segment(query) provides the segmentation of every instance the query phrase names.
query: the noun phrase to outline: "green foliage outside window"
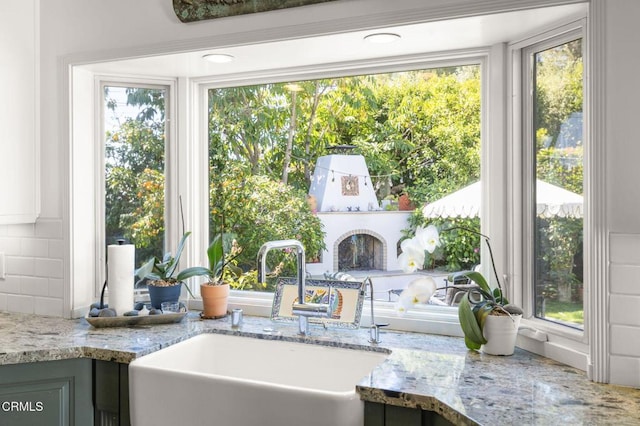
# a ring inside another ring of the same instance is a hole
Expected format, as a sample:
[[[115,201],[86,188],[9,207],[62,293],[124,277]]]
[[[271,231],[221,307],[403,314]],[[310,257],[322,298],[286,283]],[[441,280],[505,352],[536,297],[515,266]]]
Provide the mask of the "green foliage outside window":
[[[315,261],[324,247],[324,234],[320,220],[312,213],[306,200],[306,194],[292,187],[259,175],[245,175],[242,169],[228,165],[223,173],[213,175],[210,196],[211,219],[210,228],[213,235],[220,232],[233,234],[242,250],[235,260],[237,265],[245,271],[256,269],[256,255],[261,245],[267,241],[285,239],[296,239],[302,242],[305,248],[308,262]],[[275,269],[278,262],[284,261],[281,274],[285,276],[294,276],[296,272],[292,256],[274,253],[269,256],[271,266]],[[272,292],[274,283],[270,282],[267,290]]]
[[[582,41],[578,39],[535,53],[534,119],[536,154],[536,177],[542,180],[578,194],[583,195],[584,168],[583,163],[583,72]],[[543,318],[565,321],[578,325],[582,324],[583,262],[583,218],[535,218],[535,275],[536,315]]]
[[[304,81],[295,84],[279,83],[231,88],[211,89],[209,96],[209,128],[211,216],[211,234],[218,232],[223,223],[225,231],[234,233],[243,249],[243,257],[239,261],[245,269],[254,266],[258,246],[267,240],[301,237],[310,258],[321,251],[323,242],[318,219],[310,214],[305,198],[317,157],[328,154],[327,146],[350,143],[365,157],[379,200],[388,197],[393,189],[408,193],[416,206],[435,200],[480,178],[480,66],[472,65],[451,68]],[[153,124],[164,116],[164,98],[146,89],[130,89],[128,103],[142,107],[140,113],[107,136],[117,142],[112,149],[122,152],[107,152],[107,180],[114,199],[108,201],[107,218],[108,228],[129,238],[138,246],[162,244],[164,231],[162,207],[164,203],[164,129]],[[455,264],[475,263],[470,242],[455,251]],[[153,125],[146,130],[142,124]]]
[[[136,265],[153,256],[161,257],[164,250],[164,173],[165,137],[164,90],[126,88],[127,104],[136,115],[121,116],[120,111],[123,107],[109,94],[116,89],[107,87],[104,94],[107,110],[112,111],[121,118],[115,127],[106,131],[105,154],[105,223],[107,244],[115,244],[117,239],[125,239],[136,246]]]
[[[418,226],[434,225],[439,231],[440,244],[433,253],[426,253],[425,262],[423,269],[430,270],[438,270],[452,272],[466,270],[471,270],[480,263],[480,236],[476,233],[467,231],[463,228],[480,232],[480,218],[435,218],[425,219],[419,209],[410,217],[410,227],[404,231],[403,239],[413,237]]]

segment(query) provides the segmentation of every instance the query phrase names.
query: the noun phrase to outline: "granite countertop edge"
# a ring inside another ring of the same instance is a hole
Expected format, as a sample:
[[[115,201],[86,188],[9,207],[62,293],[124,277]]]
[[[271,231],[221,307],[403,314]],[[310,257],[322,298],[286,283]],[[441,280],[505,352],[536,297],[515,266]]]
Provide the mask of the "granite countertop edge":
[[[228,318],[217,320],[203,320],[195,313],[190,313],[180,323],[145,326],[95,328],[82,319],[75,320],[0,312],[0,365],[82,358],[129,363],[138,358],[202,333],[220,333],[267,339],[291,341],[389,353],[388,358],[357,384],[356,389],[363,401],[434,411],[456,425],[511,424],[602,424],[631,425],[640,424],[640,390],[591,382],[584,372],[519,349],[511,357],[495,357],[467,350],[461,338],[418,333],[383,331],[381,344],[370,344],[368,329],[351,330],[313,327],[310,336],[299,337],[295,322],[272,322],[269,318],[245,316],[241,328],[232,328]]]

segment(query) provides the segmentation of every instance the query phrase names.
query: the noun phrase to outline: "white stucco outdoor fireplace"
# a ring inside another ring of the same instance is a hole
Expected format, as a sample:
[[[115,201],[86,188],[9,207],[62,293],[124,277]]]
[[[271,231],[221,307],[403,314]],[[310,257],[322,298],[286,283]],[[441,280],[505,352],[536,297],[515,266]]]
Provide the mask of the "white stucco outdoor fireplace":
[[[318,158],[315,168],[309,195],[315,199],[318,216],[323,223],[326,249],[322,254],[319,262],[307,264],[307,270],[314,276],[340,271],[392,271],[400,269],[397,260],[397,246],[402,234],[402,230],[408,228],[408,219],[411,212],[403,211],[385,211],[379,205],[364,157],[360,155],[340,154],[332,154]]]

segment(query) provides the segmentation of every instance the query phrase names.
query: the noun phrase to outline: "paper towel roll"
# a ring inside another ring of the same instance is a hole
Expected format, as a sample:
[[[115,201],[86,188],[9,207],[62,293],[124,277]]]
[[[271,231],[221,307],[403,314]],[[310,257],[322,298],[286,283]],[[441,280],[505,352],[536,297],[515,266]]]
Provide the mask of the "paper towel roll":
[[[108,298],[109,308],[115,309],[118,316],[122,316],[126,312],[133,310],[134,291],[135,257],[135,246],[129,245],[108,245],[107,272],[107,278]]]

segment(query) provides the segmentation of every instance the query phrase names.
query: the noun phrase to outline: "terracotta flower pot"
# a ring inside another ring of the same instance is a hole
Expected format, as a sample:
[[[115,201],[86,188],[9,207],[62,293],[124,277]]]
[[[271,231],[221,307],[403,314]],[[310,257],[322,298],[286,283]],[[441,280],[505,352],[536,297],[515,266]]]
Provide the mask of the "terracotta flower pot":
[[[230,288],[229,284],[213,285],[205,284],[201,284],[200,289],[203,302],[203,317],[208,318],[220,318],[227,315],[228,305],[228,299]]]
[[[521,315],[502,316],[488,315],[483,328],[483,335],[488,342],[481,347],[482,352],[493,355],[513,355],[519,324],[521,319]]]
[[[410,211],[415,210],[415,207],[412,202],[406,194],[404,194],[399,197],[398,202],[398,207],[400,211]]]

